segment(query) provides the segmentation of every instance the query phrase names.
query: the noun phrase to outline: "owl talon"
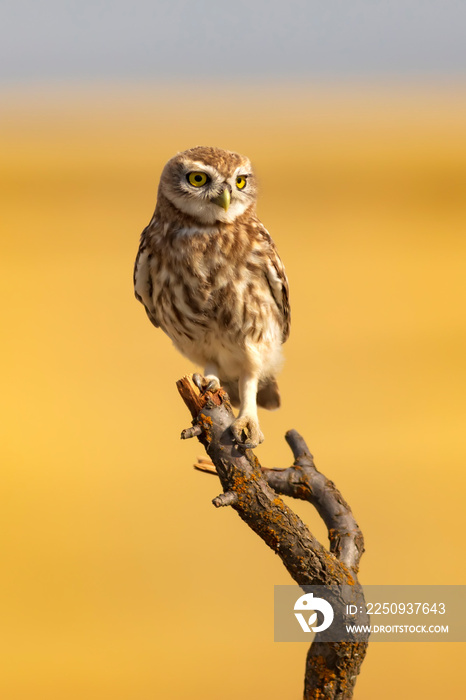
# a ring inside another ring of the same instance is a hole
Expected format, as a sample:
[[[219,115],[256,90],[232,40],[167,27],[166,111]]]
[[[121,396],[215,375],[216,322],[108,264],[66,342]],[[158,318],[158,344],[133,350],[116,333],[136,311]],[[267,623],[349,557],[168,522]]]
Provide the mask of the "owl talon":
[[[205,391],[213,392],[217,391],[220,387],[220,383],[218,379],[216,377],[212,377],[212,378],[207,377],[206,380],[209,380],[205,388]]]
[[[260,429],[257,418],[245,415],[236,419],[231,426],[231,430],[234,438],[238,445],[245,448],[255,448],[264,441],[264,436]]]
[[[204,384],[204,378],[201,374],[197,373],[194,373],[192,377],[194,383],[201,392],[205,390],[203,388]]]
[[[218,390],[221,386],[218,378],[212,375],[208,375],[206,378],[199,373],[194,373],[193,376],[193,381],[194,383],[202,393],[210,392],[214,392]]]

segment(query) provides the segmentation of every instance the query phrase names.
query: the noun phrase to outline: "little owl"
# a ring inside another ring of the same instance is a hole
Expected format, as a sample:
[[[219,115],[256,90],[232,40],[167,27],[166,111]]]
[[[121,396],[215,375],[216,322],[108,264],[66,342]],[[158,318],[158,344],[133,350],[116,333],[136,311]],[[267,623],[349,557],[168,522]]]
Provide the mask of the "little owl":
[[[236,442],[244,447],[255,447],[264,439],[258,423],[257,405],[269,409],[279,408],[280,396],[275,376],[281,364],[281,346],[289,336],[290,318],[287,277],[273,241],[256,214],[256,180],[249,160],[240,154],[211,147],[196,147],[177,154],[166,165],[161,175],[155,212],[149,224],[142,233],[134,271],[135,295],[144,306],[150,321],[165,332],[183,355],[205,368],[205,381],[195,374],[196,382],[202,390],[216,390],[221,384],[228,393],[233,404],[240,406],[239,415],[230,427]]]

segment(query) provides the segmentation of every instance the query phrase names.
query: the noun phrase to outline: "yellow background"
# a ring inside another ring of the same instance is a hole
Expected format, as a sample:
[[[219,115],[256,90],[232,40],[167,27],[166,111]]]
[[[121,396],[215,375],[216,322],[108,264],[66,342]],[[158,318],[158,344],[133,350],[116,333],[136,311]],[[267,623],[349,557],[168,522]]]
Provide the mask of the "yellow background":
[[[99,90],[11,93],[1,119],[2,252],[1,261],[2,315],[2,453],[1,697],[6,699],[99,700],[278,698],[301,698],[306,647],[273,643],[273,585],[292,583],[278,558],[229,509],[215,510],[210,500],[220,492],[216,478],[194,472],[191,465],[202,451],[194,442],[180,443],[179,432],[191,423],[175,388],[175,380],[193,369],[150,324],[132,292],[132,267],[140,233],[152,215],[160,169],[175,152],[197,144],[212,144],[246,153],[254,161],[261,185],[258,212],[279,247],[291,283],[292,333],[281,378],[283,409],[260,417],[267,440],[257,452],[265,466],[289,466],[292,457],[282,436],[292,426],[304,434],[320,468],[340,489],[351,505],[367,541],[360,577],[367,584],[464,584],[465,389],[466,101],[453,90],[328,89],[224,90],[133,89],[112,93]],[[355,691],[358,699],[459,697],[461,644],[374,644],[370,648]],[[311,507],[294,504],[313,532],[326,542],[324,527]]]

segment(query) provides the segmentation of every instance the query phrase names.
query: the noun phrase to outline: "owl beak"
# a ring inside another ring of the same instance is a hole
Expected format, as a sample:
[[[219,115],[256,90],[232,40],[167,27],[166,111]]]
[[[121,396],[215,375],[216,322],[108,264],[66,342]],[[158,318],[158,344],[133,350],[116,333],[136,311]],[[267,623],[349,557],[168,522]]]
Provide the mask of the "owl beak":
[[[214,203],[221,207],[226,211],[228,210],[230,204],[231,198],[229,187],[225,187],[221,194],[211,200]]]

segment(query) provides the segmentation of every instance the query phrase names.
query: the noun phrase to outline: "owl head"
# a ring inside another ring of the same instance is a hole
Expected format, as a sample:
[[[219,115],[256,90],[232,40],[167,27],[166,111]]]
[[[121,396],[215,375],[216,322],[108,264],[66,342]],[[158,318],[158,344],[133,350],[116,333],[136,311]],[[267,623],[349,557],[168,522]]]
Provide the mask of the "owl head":
[[[162,172],[159,189],[159,198],[162,194],[180,211],[191,216],[203,224],[211,225],[217,222],[231,223],[248,210],[254,209],[256,200],[256,186],[255,179],[249,159],[237,153],[213,147],[198,146],[179,153],[168,162]]]

